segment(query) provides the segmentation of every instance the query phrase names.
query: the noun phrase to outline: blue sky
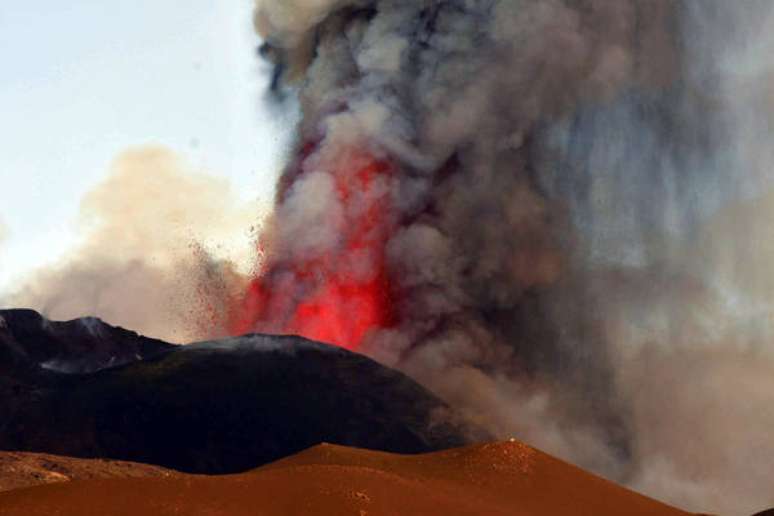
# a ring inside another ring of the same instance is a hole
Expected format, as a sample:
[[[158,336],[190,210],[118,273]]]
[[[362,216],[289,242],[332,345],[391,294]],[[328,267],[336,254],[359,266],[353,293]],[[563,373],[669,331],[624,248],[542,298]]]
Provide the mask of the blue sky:
[[[159,143],[177,151],[196,167],[230,179],[244,198],[270,197],[290,124],[287,116],[279,118],[263,99],[268,69],[254,56],[258,40],[251,27],[252,0],[79,0],[73,3],[56,0],[3,0],[0,7],[0,219],[10,232],[0,249],[0,288],[37,264],[52,260],[75,242],[74,223],[81,196],[106,175],[111,159],[130,146]]]

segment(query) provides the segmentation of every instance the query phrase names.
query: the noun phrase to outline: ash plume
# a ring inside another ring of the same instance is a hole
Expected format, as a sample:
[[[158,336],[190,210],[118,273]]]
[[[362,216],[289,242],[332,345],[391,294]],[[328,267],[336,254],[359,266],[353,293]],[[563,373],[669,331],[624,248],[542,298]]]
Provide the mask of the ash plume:
[[[770,347],[772,303],[767,237],[774,144],[771,140],[774,6],[769,2],[633,0],[370,0],[298,2],[263,0],[257,4],[256,25],[266,41],[263,53],[277,63],[276,83],[297,89],[302,110],[297,157],[281,178],[273,221],[265,236],[266,261],[252,306],[265,305],[249,325],[260,330],[297,329],[299,312],[321,319],[328,307],[307,300],[323,292],[354,292],[375,307],[374,323],[352,345],[386,363],[400,367],[500,437],[514,435],[576,463],[689,509],[748,513],[774,502],[769,487],[774,446],[766,440],[773,366]],[[384,273],[389,280],[385,299],[368,291]],[[379,221],[366,227],[367,244],[355,226],[375,213]]]
[[[226,181],[197,172],[172,152],[161,147],[147,146],[126,151],[113,162],[110,176],[88,193],[82,201],[79,222],[80,244],[59,262],[35,271],[17,284],[6,301],[8,305],[31,307],[56,320],[67,320],[89,314],[147,335],[175,342],[183,342],[226,334],[224,325],[228,318],[225,308],[244,286],[246,272],[241,264],[250,263],[256,258],[251,250],[252,237],[245,229],[254,223],[259,206],[238,200]]]

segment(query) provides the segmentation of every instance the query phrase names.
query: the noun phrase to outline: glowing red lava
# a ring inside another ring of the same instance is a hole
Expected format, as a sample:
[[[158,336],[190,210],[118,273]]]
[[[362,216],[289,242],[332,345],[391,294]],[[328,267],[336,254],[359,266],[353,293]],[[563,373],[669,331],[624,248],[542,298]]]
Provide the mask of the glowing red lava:
[[[351,167],[333,171],[337,196],[347,214],[339,229],[339,245],[327,255],[290,262],[282,257],[268,259],[264,269],[249,287],[236,318],[231,325],[230,332],[235,335],[255,331],[293,334],[351,349],[357,349],[370,329],[390,327],[392,315],[388,276],[385,265],[385,245],[391,231],[389,220],[389,198],[384,186],[391,173],[390,164],[362,154],[353,154]]]

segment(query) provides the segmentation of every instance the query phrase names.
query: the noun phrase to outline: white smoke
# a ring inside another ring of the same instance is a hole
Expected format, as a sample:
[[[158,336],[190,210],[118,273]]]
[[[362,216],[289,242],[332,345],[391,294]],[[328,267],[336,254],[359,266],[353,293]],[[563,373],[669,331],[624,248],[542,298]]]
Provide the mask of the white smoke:
[[[30,307],[55,320],[69,320],[88,314],[147,335],[175,342],[180,342],[226,334],[229,314],[223,312],[244,287],[247,280],[245,266],[255,262],[253,236],[248,230],[255,222],[261,207],[239,200],[226,181],[195,171],[171,151],[158,147],[141,147],[124,152],[113,163],[110,176],[86,195],[81,204],[80,229],[82,244],[52,266],[44,267],[21,280],[7,300],[8,305]]]
[[[259,31],[266,36],[270,36],[275,44],[288,48],[292,48],[308,35],[309,31],[326,18],[330,12],[349,4],[357,3],[357,0],[288,0],[284,2],[268,1],[258,1],[256,12],[256,24]]]
[[[401,324],[371,337],[366,349],[376,358],[402,368],[500,437],[512,435],[687,509],[745,514],[774,503],[769,484],[774,445],[767,442],[774,364],[770,344],[774,298],[771,239],[774,142],[769,136],[774,112],[774,21],[771,2],[626,0],[467,0],[421,1],[383,0],[356,2],[259,2],[257,27],[280,51],[276,60],[300,86],[302,142],[319,142],[312,154],[286,176],[290,194],[280,198],[275,224],[292,235],[281,239],[275,259],[293,261],[298,254],[338,245],[335,235],[348,216],[337,201],[323,207],[328,176],[354,147],[397,164],[400,169],[387,186],[399,227],[386,246]],[[312,219],[319,221],[308,235],[302,231]]]

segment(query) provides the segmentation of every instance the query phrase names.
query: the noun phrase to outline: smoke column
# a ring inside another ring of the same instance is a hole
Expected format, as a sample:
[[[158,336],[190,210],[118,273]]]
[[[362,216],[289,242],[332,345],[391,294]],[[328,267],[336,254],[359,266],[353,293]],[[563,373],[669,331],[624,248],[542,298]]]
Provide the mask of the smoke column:
[[[774,363],[770,343],[774,295],[771,240],[774,82],[774,4],[766,1],[669,0],[267,0],[258,2],[255,24],[266,41],[262,54],[277,64],[273,87],[296,90],[302,111],[296,154],[280,180],[274,213],[261,240],[262,266],[230,324],[231,332],[262,331],[297,333],[354,349],[401,368],[442,396],[474,422],[501,437],[513,435],[609,477],[689,509],[744,514],[773,504],[774,444],[768,436],[773,424]]]

